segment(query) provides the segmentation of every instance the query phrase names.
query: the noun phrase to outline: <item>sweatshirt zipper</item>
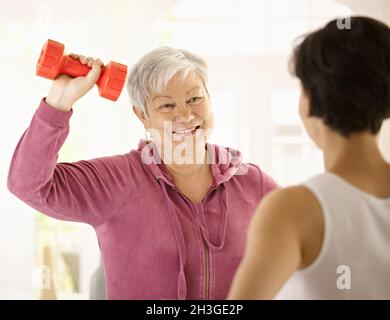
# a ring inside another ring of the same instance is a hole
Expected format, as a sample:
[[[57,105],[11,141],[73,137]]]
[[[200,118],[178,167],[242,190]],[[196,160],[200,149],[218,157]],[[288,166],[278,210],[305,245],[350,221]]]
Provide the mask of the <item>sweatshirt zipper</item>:
[[[205,254],[205,300],[209,300],[210,298],[210,255],[209,248],[206,241],[204,240],[203,239],[204,244]],[[204,199],[207,199],[208,195],[212,192],[217,189],[216,185],[209,190],[208,191]]]
[[[205,255],[205,300],[209,300],[210,290],[210,255],[209,248],[206,241],[203,239]],[[208,190],[208,191],[204,199],[207,199],[208,195],[212,192],[217,189],[217,186],[215,186]],[[175,187],[173,187],[176,191],[187,199],[191,205],[193,205],[191,201],[179,190]]]
[[[204,240],[205,256],[205,300],[207,300],[209,299],[210,283],[210,264],[209,249],[207,244]]]

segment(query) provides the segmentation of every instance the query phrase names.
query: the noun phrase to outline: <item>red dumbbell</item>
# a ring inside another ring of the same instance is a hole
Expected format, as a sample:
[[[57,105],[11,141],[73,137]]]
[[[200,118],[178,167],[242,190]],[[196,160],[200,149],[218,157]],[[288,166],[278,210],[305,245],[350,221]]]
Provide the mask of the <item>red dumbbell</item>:
[[[54,80],[59,74],[65,74],[74,77],[84,76],[92,69],[78,60],[72,58],[64,54],[64,45],[58,42],[48,39],[43,47],[36,67],[36,74],[39,76]],[[126,80],[127,70],[127,66],[116,62],[111,61],[107,65],[103,67],[97,83],[99,95],[110,100],[116,101],[120,94],[124,86]]]

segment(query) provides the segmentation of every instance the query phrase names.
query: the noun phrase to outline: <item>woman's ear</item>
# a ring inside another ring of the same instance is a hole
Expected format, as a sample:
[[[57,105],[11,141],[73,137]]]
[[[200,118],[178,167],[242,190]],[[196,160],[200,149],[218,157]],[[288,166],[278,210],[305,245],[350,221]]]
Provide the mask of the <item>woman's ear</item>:
[[[322,142],[323,132],[325,127],[321,118],[314,116],[310,116],[310,111],[311,105],[310,100],[310,93],[302,87],[299,105],[299,113],[306,131],[313,141],[318,147],[322,149],[323,141]]]
[[[310,101],[309,94],[302,86],[301,91],[301,92],[299,104],[299,112],[300,116],[303,120],[308,118],[310,115]]]
[[[149,118],[146,114],[145,112],[134,106],[132,107],[133,111],[139,119],[143,124],[145,128],[148,127],[148,122]]]

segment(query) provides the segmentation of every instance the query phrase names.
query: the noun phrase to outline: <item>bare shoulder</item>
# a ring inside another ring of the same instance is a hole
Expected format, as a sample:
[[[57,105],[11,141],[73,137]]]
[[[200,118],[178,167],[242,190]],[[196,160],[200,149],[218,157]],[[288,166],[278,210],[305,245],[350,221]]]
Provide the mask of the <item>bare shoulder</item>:
[[[258,211],[261,210],[265,212],[270,211],[275,211],[274,215],[279,215],[284,216],[289,215],[293,215],[293,216],[310,214],[311,211],[319,208],[319,203],[317,199],[311,191],[307,188],[301,185],[289,187],[278,189],[271,192],[264,198],[259,207]]]
[[[321,248],[324,228],[322,210],[319,202],[313,193],[307,187],[300,185],[275,190],[269,193],[263,200],[258,208],[254,218],[252,227],[258,230],[262,228],[262,232],[271,232],[276,235],[281,233],[285,234],[289,234],[291,238],[295,238],[298,242],[302,251],[301,267],[305,267],[315,260]]]

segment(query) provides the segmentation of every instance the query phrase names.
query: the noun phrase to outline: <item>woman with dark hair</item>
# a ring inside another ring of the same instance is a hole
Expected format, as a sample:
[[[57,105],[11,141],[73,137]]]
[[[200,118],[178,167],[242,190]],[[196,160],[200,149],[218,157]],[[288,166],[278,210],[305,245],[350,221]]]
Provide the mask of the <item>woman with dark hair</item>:
[[[390,299],[390,166],[381,155],[377,141],[377,135],[384,120],[390,116],[390,28],[379,21],[363,17],[351,17],[351,29],[338,29],[336,20],[330,22],[323,28],[306,36],[294,51],[292,62],[293,73],[299,78],[302,88],[299,110],[300,116],[309,135],[324,154],[325,172],[300,185],[271,192],[262,202],[251,223],[245,255],[236,275],[229,295],[230,299],[268,299],[272,298],[313,299]]]

